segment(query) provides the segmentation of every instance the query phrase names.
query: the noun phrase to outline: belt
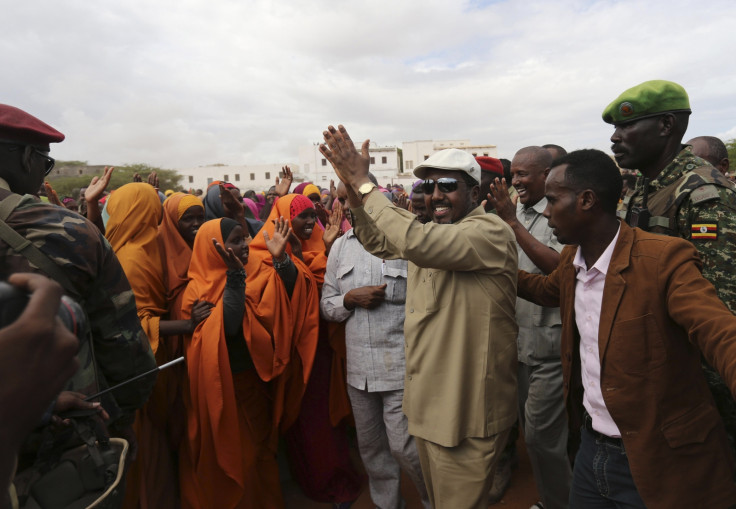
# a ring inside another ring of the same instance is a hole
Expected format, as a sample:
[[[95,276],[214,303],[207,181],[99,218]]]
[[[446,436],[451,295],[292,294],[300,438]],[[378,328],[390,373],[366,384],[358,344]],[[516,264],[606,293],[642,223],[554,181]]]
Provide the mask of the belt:
[[[610,437],[595,430],[592,425],[592,419],[586,409],[584,412],[583,427],[597,440],[612,445],[622,448],[624,447],[622,439],[618,438]]]

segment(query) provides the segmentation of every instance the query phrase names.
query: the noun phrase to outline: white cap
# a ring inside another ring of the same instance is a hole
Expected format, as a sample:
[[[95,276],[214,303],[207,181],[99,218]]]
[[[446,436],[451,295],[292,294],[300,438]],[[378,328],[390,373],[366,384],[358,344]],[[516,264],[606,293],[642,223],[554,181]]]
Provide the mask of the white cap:
[[[464,151],[454,148],[438,151],[413,169],[414,175],[419,178],[424,179],[427,170],[432,168],[436,169],[458,171],[464,172],[480,183],[480,166],[474,156]]]

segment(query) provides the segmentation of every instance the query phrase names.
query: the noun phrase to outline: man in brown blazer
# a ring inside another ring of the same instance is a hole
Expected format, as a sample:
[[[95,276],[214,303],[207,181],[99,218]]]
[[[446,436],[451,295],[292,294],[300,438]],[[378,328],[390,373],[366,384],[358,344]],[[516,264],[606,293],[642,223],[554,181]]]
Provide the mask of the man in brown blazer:
[[[693,245],[679,238],[650,234],[617,221],[616,206],[622,185],[619,170],[606,154],[592,149],[570,153],[548,174],[545,191],[548,203],[544,213],[560,242],[568,245],[562,252],[558,268],[547,276],[519,273],[518,295],[543,306],[560,306],[563,325],[561,347],[565,400],[572,433],[579,432],[581,443],[575,461],[570,500],[570,508],[646,507],[659,508],[728,507],[736,502],[736,488],[732,481],[734,462],[721,421],[700,368],[700,352],[721,374],[734,393],[736,388],[736,319],[719,299],[712,285],[700,275],[701,261]]]

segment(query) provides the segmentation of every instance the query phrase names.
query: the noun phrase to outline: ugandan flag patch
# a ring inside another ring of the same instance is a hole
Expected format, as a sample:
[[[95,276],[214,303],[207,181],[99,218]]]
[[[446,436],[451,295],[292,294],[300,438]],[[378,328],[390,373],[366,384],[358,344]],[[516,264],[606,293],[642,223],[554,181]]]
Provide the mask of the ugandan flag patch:
[[[692,240],[717,240],[718,232],[717,223],[701,223],[697,224],[692,224],[691,229],[691,236]]]

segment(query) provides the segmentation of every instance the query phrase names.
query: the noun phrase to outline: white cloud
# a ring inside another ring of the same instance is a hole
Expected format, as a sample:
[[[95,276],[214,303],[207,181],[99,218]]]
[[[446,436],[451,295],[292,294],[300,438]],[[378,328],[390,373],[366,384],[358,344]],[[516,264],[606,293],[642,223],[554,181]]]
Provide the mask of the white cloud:
[[[470,138],[473,142],[498,144],[500,155],[509,157],[522,146],[552,142],[571,148],[591,147],[607,150],[611,129],[599,119],[602,109],[623,90],[647,79],[670,79],[681,83],[690,94],[694,112],[688,134],[734,133],[736,73],[724,58],[736,44],[732,23],[736,9],[732,2],[640,1],[474,1],[463,4],[450,0],[388,2],[266,1],[143,1],[53,2],[49,0],[14,5],[14,13],[1,21],[0,62],[5,70],[2,101],[24,108],[67,134],[67,140],[52,151],[57,158],[116,164],[142,162],[168,167],[216,163],[246,164],[295,162],[298,145],[318,141],[326,124],[343,122],[358,139],[368,137],[382,145],[417,139]]]

